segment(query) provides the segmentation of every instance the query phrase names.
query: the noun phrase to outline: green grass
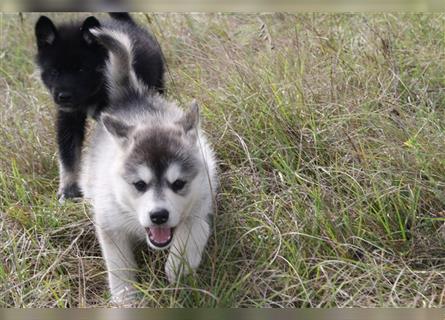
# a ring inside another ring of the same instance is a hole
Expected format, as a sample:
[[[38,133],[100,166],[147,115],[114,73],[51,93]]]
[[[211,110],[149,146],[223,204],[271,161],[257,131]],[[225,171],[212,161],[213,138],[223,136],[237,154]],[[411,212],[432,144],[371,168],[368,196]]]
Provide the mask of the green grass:
[[[445,16],[441,14],[389,14],[385,15],[317,14],[292,15],[282,14],[241,15],[235,14],[184,15],[180,14],[139,15],[135,17],[153,30],[162,46],[169,66],[166,76],[169,96],[185,104],[195,98],[201,105],[204,127],[218,154],[221,182],[214,231],[197,276],[184,279],[176,287],[168,284],[163,271],[165,253],[144,251],[141,257],[141,306],[226,307],[260,307],[445,306]],[[0,307],[67,307],[108,305],[105,270],[88,207],[81,203],[58,204],[55,195],[57,188],[57,160],[54,133],[54,105],[38,78],[33,61],[34,50],[33,25],[38,15],[3,14],[0,19]],[[80,15],[51,14],[58,21],[70,19]]]

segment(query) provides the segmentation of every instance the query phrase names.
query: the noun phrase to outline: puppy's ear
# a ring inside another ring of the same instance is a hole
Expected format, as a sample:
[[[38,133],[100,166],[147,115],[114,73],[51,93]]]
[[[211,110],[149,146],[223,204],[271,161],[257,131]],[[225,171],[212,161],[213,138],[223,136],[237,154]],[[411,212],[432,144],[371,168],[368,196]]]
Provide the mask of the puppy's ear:
[[[95,17],[91,16],[87,18],[86,18],[81,28],[82,36],[84,40],[87,44],[91,44],[96,41],[95,40],[94,36],[91,34],[90,30],[94,28],[100,28],[100,23]]]
[[[38,48],[41,48],[49,46],[53,44],[56,40],[58,35],[57,34],[57,30],[55,26],[51,20],[47,17],[45,16],[41,16],[36,23],[35,28],[35,34],[37,41]]]
[[[117,118],[108,114],[104,114],[101,116],[101,120],[104,126],[107,131],[121,146],[125,146],[128,142],[131,134],[134,129],[134,127],[123,122]]]
[[[199,108],[197,103],[196,100],[193,100],[189,108],[189,109],[178,123],[183,129],[186,134],[195,137],[195,129],[198,128],[200,115],[199,114]]]

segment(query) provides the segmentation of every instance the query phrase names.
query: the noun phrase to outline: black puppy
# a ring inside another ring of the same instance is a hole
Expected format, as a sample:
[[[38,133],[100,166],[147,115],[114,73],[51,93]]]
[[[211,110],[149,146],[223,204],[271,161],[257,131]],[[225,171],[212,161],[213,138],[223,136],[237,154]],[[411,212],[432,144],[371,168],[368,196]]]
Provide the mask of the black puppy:
[[[84,139],[85,125],[87,114],[97,119],[101,111],[107,108],[108,101],[107,97],[104,70],[105,64],[108,57],[107,50],[98,43],[89,31],[94,28],[100,28],[101,24],[95,17],[88,17],[82,22],[77,22],[61,24],[56,27],[48,17],[41,16],[35,26],[35,32],[38,51],[36,59],[41,72],[42,81],[48,89],[58,107],[56,127],[59,153],[59,173],[60,179],[58,195],[60,200],[82,196],[78,184],[82,144]],[[134,22],[128,13],[110,13],[112,19],[104,22],[102,26],[119,31],[124,32],[130,36],[134,44],[133,48],[135,70],[138,70],[137,75],[147,86],[162,93],[164,84],[163,79],[164,67],[161,50],[157,43],[149,33]]]

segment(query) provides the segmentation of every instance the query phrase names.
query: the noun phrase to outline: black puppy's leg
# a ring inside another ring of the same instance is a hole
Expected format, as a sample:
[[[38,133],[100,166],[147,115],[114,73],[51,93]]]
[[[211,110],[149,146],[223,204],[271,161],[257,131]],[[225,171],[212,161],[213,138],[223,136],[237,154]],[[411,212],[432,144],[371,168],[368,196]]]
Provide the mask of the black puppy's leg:
[[[79,112],[64,112],[59,110],[57,118],[57,138],[59,153],[59,178],[60,178],[58,194],[59,201],[62,202],[68,198],[76,198],[82,196],[78,183],[80,167],[82,145],[85,133],[86,114]]]

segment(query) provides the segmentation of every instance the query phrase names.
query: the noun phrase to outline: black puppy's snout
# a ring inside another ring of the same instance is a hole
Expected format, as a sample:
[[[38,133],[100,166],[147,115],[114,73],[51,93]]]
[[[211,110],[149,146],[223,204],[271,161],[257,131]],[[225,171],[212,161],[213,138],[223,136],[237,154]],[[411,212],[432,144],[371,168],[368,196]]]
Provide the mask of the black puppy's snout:
[[[71,93],[66,91],[62,91],[57,94],[57,98],[58,102],[63,103],[71,102],[72,98],[72,94]]]
[[[161,210],[156,210],[150,213],[150,217],[151,221],[155,224],[160,225],[166,222],[168,222],[167,221],[169,217],[169,212],[165,209],[159,209]]]

